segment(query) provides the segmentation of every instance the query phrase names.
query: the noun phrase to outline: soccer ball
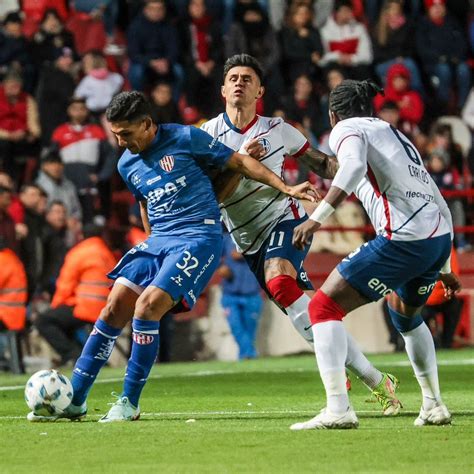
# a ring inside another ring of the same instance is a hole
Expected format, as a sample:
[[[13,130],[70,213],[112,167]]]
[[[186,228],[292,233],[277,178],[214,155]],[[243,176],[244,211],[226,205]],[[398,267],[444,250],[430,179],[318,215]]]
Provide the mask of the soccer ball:
[[[37,415],[43,416],[60,415],[70,405],[73,395],[73,388],[71,383],[67,377],[55,370],[42,370],[37,372],[32,375],[26,384],[25,389],[25,400],[29,408]]]

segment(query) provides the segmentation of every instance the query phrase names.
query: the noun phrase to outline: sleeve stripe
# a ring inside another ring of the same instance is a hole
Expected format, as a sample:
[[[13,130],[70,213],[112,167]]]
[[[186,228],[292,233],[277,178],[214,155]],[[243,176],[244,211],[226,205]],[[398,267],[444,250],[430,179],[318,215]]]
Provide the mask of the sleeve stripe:
[[[361,137],[357,134],[349,134],[345,136],[339,141],[338,147],[337,145],[336,156],[342,144],[347,138],[352,137],[356,137],[360,138]]]
[[[295,157],[293,158],[297,158],[302,155],[303,155],[310,146],[310,144],[307,140],[304,145],[300,148],[301,149],[292,155],[291,156]]]

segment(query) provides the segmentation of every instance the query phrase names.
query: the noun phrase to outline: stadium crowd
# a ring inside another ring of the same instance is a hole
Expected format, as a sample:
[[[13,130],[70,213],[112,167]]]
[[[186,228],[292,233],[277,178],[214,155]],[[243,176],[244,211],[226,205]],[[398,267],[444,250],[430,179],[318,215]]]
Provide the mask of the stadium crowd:
[[[105,302],[106,273],[125,250],[145,239],[139,214],[115,169],[121,152],[106,124],[104,112],[113,96],[122,90],[141,90],[150,97],[157,123],[176,122],[198,126],[224,110],[220,90],[224,60],[235,53],[247,53],[257,58],[263,67],[266,92],[258,104],[258,114],[283,117],[305,135],[313,147],[328,151],[328,93],[345,78],[374,78],[386,91],[373,102],[376,115],[404,132],[415,143],[437,185],[446,194],[455,226],[473,225],[472,199],[474,162],[471,134],[474,129],[474,91],[471,78],[474,64],[474,2],[457,0],[238,0],[5,0],[0,3],[0,260],[12,268],[13,281],[0,280],[0,304],[9,308],[9,316],[0,315],[0,327],[17,330],[25,328],[26,313],[60,356],[59,364],[75,359],[81,349],[77,330],[91,322],[90,314],[98,315],[97,301]],[[329,185],[289,156],[284,175],[290,184],[309,179],[325,190]],[[473,234],[457,231],[454,243],[458,253],[470,251]],[[339,224],[350,226],[366,224],[361,210],[356,219],[339,214]],[[362,233],[342,253],[358,246]],[[104,256],[93,260],[91,271],[86,255]],[[339,250],[328,243],[326,250]]]

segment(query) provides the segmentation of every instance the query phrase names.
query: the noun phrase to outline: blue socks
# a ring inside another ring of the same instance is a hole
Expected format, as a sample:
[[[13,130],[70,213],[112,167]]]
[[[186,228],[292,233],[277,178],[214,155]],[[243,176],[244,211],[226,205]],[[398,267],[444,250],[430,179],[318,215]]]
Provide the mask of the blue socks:
[[[132,323],[133,337],[132,349],[131,354],[126,371],[122,396],[128,397],[130,402],[133,406],[138,407],[138,402],[143,388],[146,382],[150,371],[157,357],[159,345],[159,321],[149,321],[134,318]]]
[[[113,327],[102,320],[98,319],[84,347],[81,355],[77,361],[73,371],[71,382],[74,390],[72,404],[79,406],[83,404],[99,372],[108,360],[113,349],[115,341],[120,334],[122,330]]]
[[[411,331],[419,326],[423,323],[423,319],[421,314],[411,317],[406,316],[399,313],[393,309],[388,304],[388,310],[393,324],[397,330],[401,333],[405,333]]]

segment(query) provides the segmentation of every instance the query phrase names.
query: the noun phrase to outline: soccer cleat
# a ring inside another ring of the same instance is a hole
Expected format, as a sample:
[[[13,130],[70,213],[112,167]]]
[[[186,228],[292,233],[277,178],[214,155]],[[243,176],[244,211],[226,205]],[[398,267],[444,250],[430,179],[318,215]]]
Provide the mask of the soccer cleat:
[[[418,417],[413,424],[418,427],[422,426],[431,425],[445,425],[451,423],[451,415],[447,408],[445,404],[441,403],[429,410],[424,410],[422,406]]]
[[[290,429],[295,431],[299,430],[322,429],[354,429],[358,427],[359,423],[356,415],[353,409],[349,408],[343,415],[331,413],[326,407],[316,416],[307,422],[297,423],[290,426]]]
[[[399,383],[398,379],[394,375],[387,373],[383,373],[383,377],[381,381],[372,391],[373,394],[382,407],[384,416],[394,416],[398,414],[403,406],[396,396],[395,393]]]
[[[122,396],[124,397],[118,397],[118,399],[115,403],[111,404],[112,406],[108,412],[108,413],[98,420],[101,423],[117,422],[128,421],[133,421],[138,420],[140,416],[140,412],[139,407],[134,407],[129,401],[128,397]]]
[[[72,421],[79,421],[86,417],[87,411],[87,405],[85,401],[82,405],[78,406],[71,404],[66,409],[62,414],[46,416],[35,414],[33,411],[27,414],[27,420],[31,422],[53,422],[59,419],[68,419]]]

